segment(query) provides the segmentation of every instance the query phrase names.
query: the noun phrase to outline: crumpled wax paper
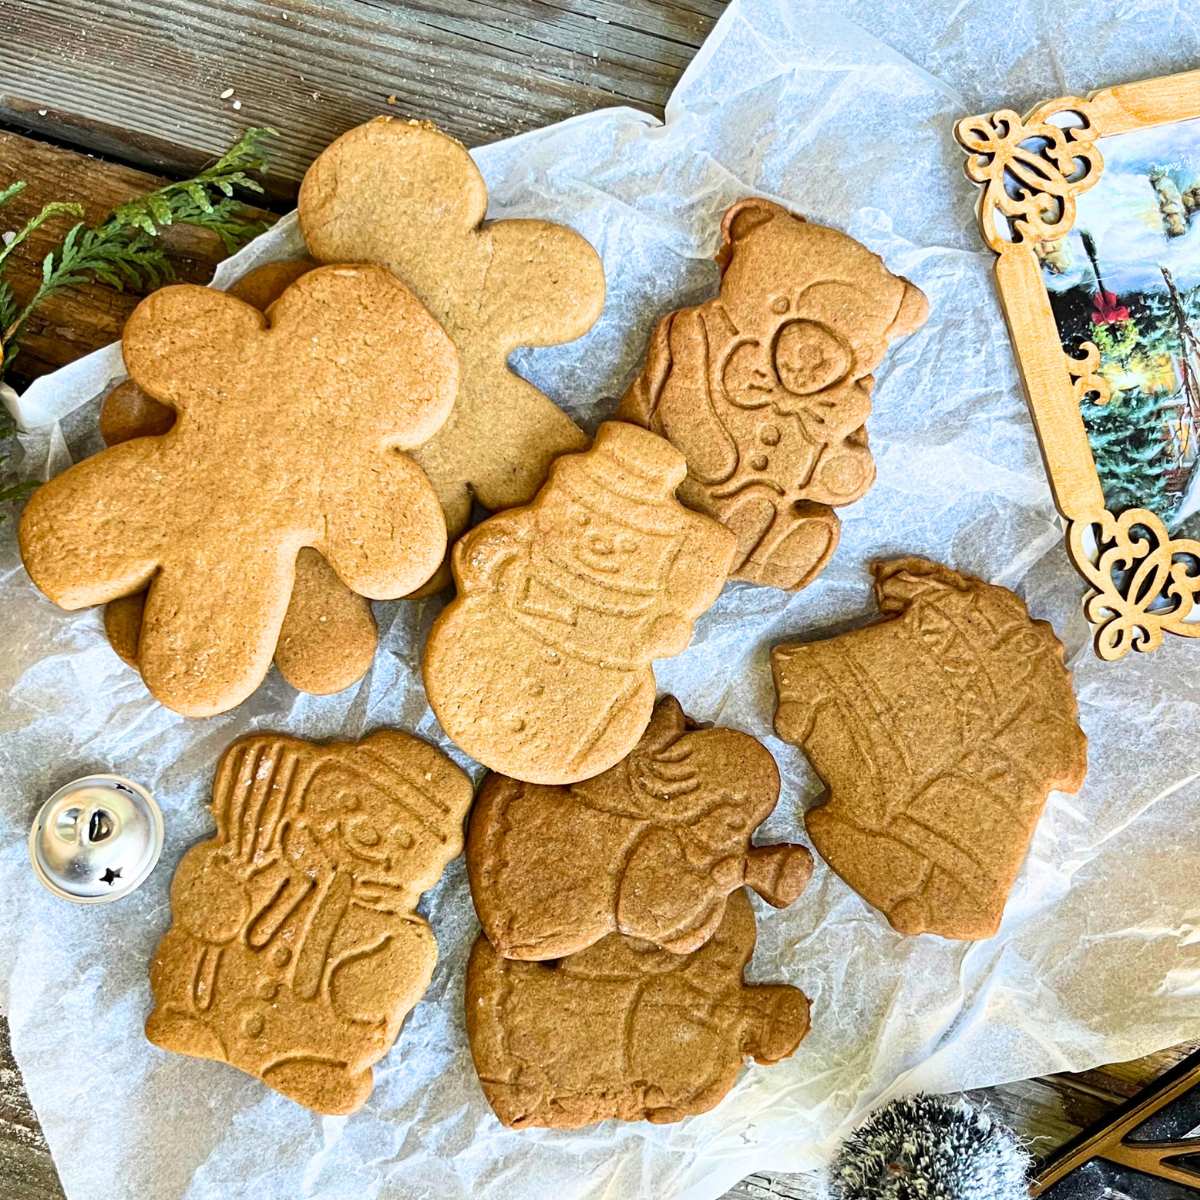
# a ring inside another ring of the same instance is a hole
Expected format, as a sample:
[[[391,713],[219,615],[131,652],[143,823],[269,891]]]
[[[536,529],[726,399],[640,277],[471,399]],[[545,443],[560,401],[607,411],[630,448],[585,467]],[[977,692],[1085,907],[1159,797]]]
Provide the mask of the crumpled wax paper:
[[[782,913],[761,905],[752,979],[793,982],[813,999],[813,1031],[793,1058],[773,1067],[752,1066],[714,1112],[670,1126],[607,1123],[578,1132],[504,1131],[487,1108],[470,1064],[462,1013],[464,957],[477,929],[460,860],[423,902],[442,952],[432,985],[380,1067],[368,1106],[352,1118],[317,1118],[228,1067],[160,1052],[143,1039],[148,959],[168,920],[168,883],[181,851],[211,828],[206,806],[217,754],[239,733],[262,727],[313,737],[352,737],[385,723],[446,743],[424,702],[417,653],[439,602],[381,604],[382,650],[362,685],[331,699],[296,695],[275,674],[238,710],[207,721],[185,720],[158,706],[103,640],[99,613],[63,614],[36,593],[19,565],[12,522],[2,529],[2,610],[0,971],[13,1048],[70,1198],[321,1199],[713,1198],[753,1169],[804,1169],[820,1163],[868,1106],[896,1090],[968,1088],[1127,1058],[1200,1035],[1200,961],[1198,957],[1200,646],[1173,638],[1157,653],[1106,666],[1091,655],[1079,606],[1082,584],[1068,564],[1004,328],[951,127],[957,116],[1196,66],[1200,25],[1191,7],[1166,0],[893,3],[846,0],[819,9],[785,0],[735,0],[678,85],[663,124],[627,108],[601,111],[476,151],[497,216],[544,215],[576,226],[603,254],[610,294],[599,326],[574,345],[517,354],[517,366],[591,427],[614,407],[660,314],[710,294],[719,214],[735,198],[758,192],[857,236],[925,290],[933,304],[929,325],[893,350],[879,376],[869,428],[879,481],[862,501],[843,511],[844,538],[831,566],[801,595],[732,583],[698,626],[690,649],[658,667],[659,689],[677,694],[693,717],[745,729],[765,740],[783,769],[783,797],[766,833],[802,838],[801,811],[821,790],[802,753],[772,736],[773,695],[766,651],[773,643],[871,616],[866,562],[875,556],[920,553],[1016,589],[1067,641],[1090,752],[1089,780],[1078,797],[1051,796],[997,937],[974,945],[899,936],[820,863],[806,896]],[[27,862],[24,835],[38,803],[64,781],[99,767],[126,773],[152,788],[166,812],[164,860],[139,893],[113,906],[72,907],[40,889]],[[104,351],[42,383],[26,400],[25,419],[94,397],[120,360]],[[95,449],[95,399],[54,430],[27,438],[31,470]],[[299,247],[288,220],[223,273]]]

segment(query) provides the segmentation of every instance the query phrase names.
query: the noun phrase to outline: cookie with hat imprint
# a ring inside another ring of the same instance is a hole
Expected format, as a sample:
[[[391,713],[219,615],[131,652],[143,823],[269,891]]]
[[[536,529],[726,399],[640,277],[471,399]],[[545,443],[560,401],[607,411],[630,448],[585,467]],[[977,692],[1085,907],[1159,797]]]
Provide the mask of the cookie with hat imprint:
[[[639,938],[675,953],[689,953],[703,945],[721,923],[729,894],[745,884],[777,908],[797,900],[811,875],[812,855],[802,845],[751,845],[753,831],[774,811],[780,792],[780,775],[770,752],[752,736],[729,728],[697,726],[671,695],[662,697],[638,745],[625,759],[596,777],[568,786],[529,785],[495,773],[486,777],[471,811],[466,852],[472,898],[486,936],[503,957],[545,961],[576,953],[614,931]]]
[[[362,1106],[372,1090],[372,1065],[389,1051],[406,1016],[427,989],[437,957],[436,939],[415,906],[462,847],[462,823],[473,793],[470,779],[442,753],[414,736],[381,729],[358,742],[318,745],[284,735],[254,734],[232,743],[220,760],[212,790],[216,836],[190,848],[182,859],[171,884],[172,923],[155,951],[149,973],[154,1005],[145,1025],[148,1039],[166,1050],[229,1063],[319,1114],[346,1114]]]
[[[734,551],[734,536],[720,524],[679,504],[674,493],[686,470],[682,455],[664,440],[630,423],[602,423],[590,450],[556,459],[547,482],[530,505],[492,516],[460,538],[451,555],[458,594],[437,619],[427,639],[422,666],[428,699],[444,730],[467,753],[492,770],[528,783],[571,784],[606,771],[634,748],[649,722],[656,695],[652,660],[681,652],[690,640],[694,622],[718,596]]]

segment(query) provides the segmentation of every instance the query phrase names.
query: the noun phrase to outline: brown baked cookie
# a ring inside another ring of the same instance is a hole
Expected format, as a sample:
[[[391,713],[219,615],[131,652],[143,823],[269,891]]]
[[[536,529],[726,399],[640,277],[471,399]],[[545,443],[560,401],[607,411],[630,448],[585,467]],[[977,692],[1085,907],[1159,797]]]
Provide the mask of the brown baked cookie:
[[[145,1025],[148,1039],[167,1050],[229,1063],[314,1111],[338,1115],[359,1109],[372,1091],[372,1065],[390,1050],[404,1019],[427,988],[437,957],[436,941],[415,905],[462,848],[462,822],[471,798],[471,780],[436,748],[404,733],[381,729],[359,742],[321,746],[282,735],[253,735],[234,742],[222,756],[212,791],[216,836],[191,848],[181,860],[171,885],[172,924],[159,944],[149,970],[154,1006]]]
[[[819,853],[841,877],[904,934],[929,932],[960,939],[988,938],[998,929],[1007,898],[1050,790],[1078,791],[1086,773],[1086,745],[1061,645],[1047,622],[1033,620],[1014,593],[917,557],[874,564],[876,597],[884,620],[819,642],[784,644],[773,649],[772,662],[779,703],[774,726],[781,737],[802,747],[827,788],[825,801],[806,815],[806,827]]]
[[[628,423],[603,423],[589,451],[559,458],[532,505],[491,517],[458,540],[451,557],[459,595],[439,616],[427,639],[422,668],[429,701],[449,737],[491,770],[528,782],[563,785],[592,777],[614,765],[635,747],[650,718],[656,692],[651,660],[681,652],[690,640],[693,622],[718,596],[735,546],[733,536],[719,524],[680,505],[673,495],[686,470],[682,455],[662,439]]]
[[[275,654],[275,662],[284,678],[300,691],[327,695],[353,685],[370,668],[377,645],[377,629],[369,601],[346,587],[319,554],[306,547],[297,555],[296,578]],[[144,394],[130,379],[112,390],[102,404],[99,421],[101,435],[108,446],[143,436],[158,436],[174,425],[175,411]],[[263,264],[229,287],[228,293],[264,311],[289,286],[316,265],[309,259]],[[140,593],[115,600],[105,607],[105,632],[118,656],[135,669],[145,593]]]
[[[745,199],[728,208],[722,224],[720,295],[704,304],[666,315],[654,330],[643,370],[625,396],[617,414],[667,437],[688,459],[688,476],[679,493],[685,503],[724,522],[739,538],[733,577],[788,589],[802,589],[822,570],[836,546],[841,525],[831,506],[848,504],[864,494],[876,476],[865,429],[873,377],[891,342],[921,327],[929,309],[924,295],[849,235],[805,221],[766,199]]]
[[[777,805],[781,779],[770,752],[751,736],[728,728],[699,728],[685,716],[677,700],[667,695],[658,701],[646,732],[630,756],[597,777],[565,788],[526,784],[498,775],[488,775],[472,809],[467,840],[467,863],[473,900],[485,933],[501,956],[539,961],[574,954],[614,931],[642,939],[678,954],[694,951],[710,938],[723,918],[727,896],[745,883],[778,908],[798,898],[812,871],[809,850],[796,845],[751,846],[752,833]]]
[[[745,985],[742,975],[756,942],[755,918],[744,891],[731,894],[714,937],[692,955],[677,955],[614,933],[580,953],[550,964],[503,959],[482,934],[472,949],[466,978],[466,1022],[472,1057],[487,1100],[502,1123],[511,1127],[576,1128],[609,1118],[667,1123],[711,1110],[732,1087],[748,1054],[761,1064],[772,1064],[792,1054],[809,1030],[809,1002],[799,989],[784,985]]]
[[[162,289],[143,300],[126,324],[123,346],[128,373],[143,390],[181,414],[167,434],[124,442],[77,464],[38,489],[25,509],[19,530],[22,555],[33,581],[56,603],[70,610],[132,594],[150,584],[138,652],[143,677],[154,696],[185,715],[205,716],[233,707],[254,690],[270,665],[293,588],[297,552],[308,545],[322,555],[345,584],[366,597],[389,598],[404,595],[433,572],[445,551],[445,525],[436,496],[419,467],[400,451],[428,440],[452,406],[457,374],[454,346],[422,305],[389,272],[370,266],[319,268],[302,277],[263,315],[243,302],[208,288],[183,285]]]
[[[584,334],[599,316],[604,300],[604,270],[593,248],[572,229],[539,219],[484,221],[489,197],[482,177],[464,146],[428,124],[381,117],[347,132],[317,157],[305,176],[299,198],[300,225],[311,253],[322,262],[370,262],[389,267],[427,305],[458,347],[462,371],[458,397],[450,419],[431,441],[414,454],[442,499],[451,542],[468,523],[472,498],[491,511],[528,503],[544,481],[555,456],[586,447],[587,437],[550,399],[507,367],[508,356],[519,346],[546,346],[570,341]]]

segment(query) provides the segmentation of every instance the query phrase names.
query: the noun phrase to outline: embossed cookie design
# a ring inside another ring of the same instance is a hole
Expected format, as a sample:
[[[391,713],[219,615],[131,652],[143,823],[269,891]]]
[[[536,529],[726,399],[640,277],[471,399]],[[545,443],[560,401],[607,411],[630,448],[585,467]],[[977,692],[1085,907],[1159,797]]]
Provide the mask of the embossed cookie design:
[[[806,815],[812,843],[835,871],[904,934],[928,932],[966,940],[994,935],[1049,791],[1077,792],[1086,776],[1086,744],[1061,646],[1047,622],[1032,620],[1015,594],[920,558],[874,564],[876,598],[884,620],[823,641],[780,645],[771,654],[779,705],[774,723],[780,736],[802,747],[828,789],[825,801]]]
[[[145,1026],[148,1039],[167,1050],[229,1063],[310,1109],[327,1114],[346,1114],[362,1106],[372,1090],[372,1065],[390,1050],[404,1019],[429,984],[437,954],[434,936],[414,907],[462,847],[462,822],[471,798],[471,780],[438,750],[404,733],[382,729],[359,742],[320,746],[281,735],[253,735],[232,743],[220,761],[212,794],[217,836],[188,850],[171,884],[172,924],[157,948],[149,973],[155,1004]]]
[[[920,328],[928,314],[926,298],[914,285],[889,272],[878,257],[844,233],[805,221],[766,199],[745,199],[728,208],[722,223],[722,246],[716,258],[722,274],[719,296],[703,304],[668,314],[655,329],[643,368],[624,398],[617,415],[665,436],[687,456],[688,476],[679,493],[683,502],[724,522],[738,537],[733,577],[787,589],[802,589],[822,570],[836,546],[841,525],[832,507],[850,503],[865,494],[876,476],[865,429],[874,372],[891,342]]]
[[[733,536],[719,524],[680,505],[673,494],[685,471],[684,457],[664,440],[631,424],[603,423],[590,450],[558,459],[533,504],[493,516],[458,540],[451,559],[459,594],[434,624],[426,643],[422,670],[429,701],[447,734],[466,752],[494,771],[528,783],[569,784],[601,773],[634,749],[650,718],[656,692],[651,660],[681,652],[690,640],[693,622],[718,596],[735,546]]]
[[[458,376],[454,346],[426,310],[391,273],[371,266],[318,268],[299,279],[263,315],[246,303],[210,289],[185,285],[162,289],[141,302],[126,324],[123,346],[129,375],[146,394],[176,410],[179,419],[165,434],[123,442],[75,465],[36,491],[22,516],[19,544],[30,576],[50,599],[68,610],[107,602],[149,587],[138,651],[143,678],[156,698],[185,715],[207,716],[238,704],[262,681],[276,647],[294,585],[296,557],[304,546],[317,550],[345,585],[370,599],[403,596],[435,571],[445,550],[445,524],[436,495],[422,472],[401,450],[426,442],[451,410]]]
[[[721,923],[728,895],[746,883],[777,908],[798,898],[811,874],[812,856],[800,845],[751,846],[753,830],[774,810],[780,790],[779,772],[769,751],[749,735],[727,728],[696,728],[672,696],[659,699],[645,734],[629,757],[595,778],[565,788],[526,784],[493,773],[485,781],[471,812],[467,843],[467,862],[473,900],[486,936],[503,957],[540,961],[572,954],[617,931],[681,954],[699,949]]]
[[[296,689],[322,695],[339,691],[358,681],[371,665],[377,644],[377,629],[369,601],[347,588],[317,552],[306,547],[297,555],[296,578],[274,657],[282,676]],[[175,423],[175,411],[146,395],[130,380],[113,388],[102,404],[99,421],[102,439],[110,446],[142,436],[161,436]],[[264,310],[292,283],[315,266],[311,259],[268,263],[253,269],[229,288],[227,293]],[[110,602],[105,608],[105,631],[116,653],[131,667],[137,668],[137,644],[140,636],[145,594],[139,593]]]
[[[555,456],[586,447],[587,437],[550,399],[507,367],[508,356],[519,346],[550,346],[580,338],[598,319],[604,300],[604,274],[599,258],[585,239],[567,227],[536,219],[484,221],[489,196],[483,179],[464,146],[430,125],[382,117],[346,132],[317,158],[305,176],[299,198],[300,225],[312,255],[324,262],[371,262],[391,269],[425,304],[455,342],[463,371],[452,416],[431,441],[414,454],[441,497],[451,540],[467,525],[473,498],[490,511],[528,503],[540,487]]]
[[[791,1056],[809,1030],[809,1004],[800,989],[784,985],[745,985],[742,974],[757,941],[754,916],[744,891],[730,895],[723,919],[711,940],[693,954],[677,955],[614,933],[582,952],[554,963],[522,962],[501,957],[482,934],[471,951],[466,980],[466,1022],[472,1057],[486,1097],[501,1122],[510,1127],[575,1128],[610,1118],[668,1123],[713,1109],[734,1084],[747,1054],[763,1065]]]

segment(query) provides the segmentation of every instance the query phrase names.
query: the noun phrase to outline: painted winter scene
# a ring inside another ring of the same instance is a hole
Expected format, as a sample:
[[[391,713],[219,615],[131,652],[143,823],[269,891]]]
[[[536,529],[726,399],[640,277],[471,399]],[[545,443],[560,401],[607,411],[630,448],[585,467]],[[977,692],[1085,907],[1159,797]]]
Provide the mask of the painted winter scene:
[[[1200,537],[1200,118],[1100,139],[1104,168],[1099,183],[1078,197],[1076,222],[1069,236],[1037,247],[1044,277],[1065,349],[1074,354],[1082,342],[1093,341],[1100,351],[1102,374],[1111,387],[1111,397],[1105,405],[1083,401],[1082,412],[1108,508],[1115,513],[1139,506],[1155,511],[1173,533]]]

